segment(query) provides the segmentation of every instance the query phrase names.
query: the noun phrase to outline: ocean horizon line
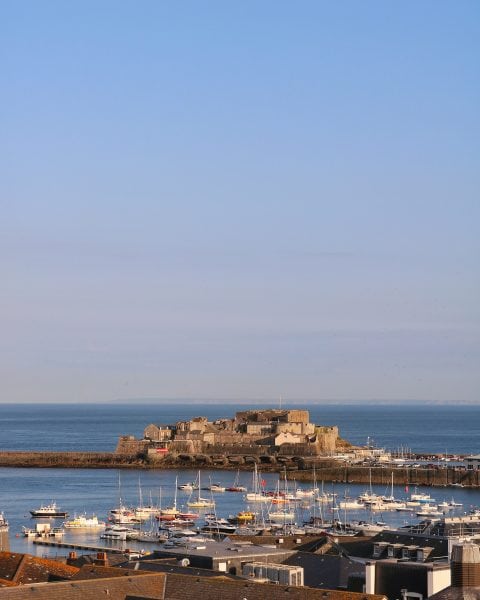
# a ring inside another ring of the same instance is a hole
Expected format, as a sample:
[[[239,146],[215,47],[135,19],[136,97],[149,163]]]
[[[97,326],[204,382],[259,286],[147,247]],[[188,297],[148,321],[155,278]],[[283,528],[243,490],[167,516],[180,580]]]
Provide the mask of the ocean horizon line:
[[[28,406],[87,405],[104,405],[104,406],[133,404],[142,405],[168,405],[180,402],[186,405],[198,406],[203,405],[215,406],[228,405],[253,406],[257,407],[265,405],[271,408],[285,409],[291,406],[302,406],[323,405],[330,406],[334,405],[349,406],[433,406],[480,406],[480,401],[419,399],[397,399],[393,400],[381,399],[284,399],[280,402],[274,399],[261,399],[229,398],[225,399],[215,398],[189,398],[177,397],[165,398],[133,397],[128,398],[98,401],[99,400],[68,401],[34,401],[30,400],[22,401],[0,401],[0,405],[7,406]]]

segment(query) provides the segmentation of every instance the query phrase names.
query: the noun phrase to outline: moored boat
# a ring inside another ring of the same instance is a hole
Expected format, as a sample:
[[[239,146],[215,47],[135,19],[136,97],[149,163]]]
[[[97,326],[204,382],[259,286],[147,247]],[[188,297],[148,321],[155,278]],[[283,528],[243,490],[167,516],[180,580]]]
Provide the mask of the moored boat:
[[[202,489],[212,492],[225,492],[226,490],[226,488],[220,484],[218,483],[214,483]]]
[[[178,486],[178,489],[182,491],[189,492],[191,492],[197,489],[198,489],[198,487],[195,482],[187,482],[189,483],[182,484]]]
[[[231,492],[247,492],[247,488],[246,487],[239,484],[240,474],[239,470],[237,470],[237,473],[234,481],[232,486],[226,488],[226,491]]]
[[[206,519],[205,527],[202,527],[202,531],[224,533],[229,534],[234,533],[236,529],[236,525],[231,524],[227,519],[223,518],[219,518],[217,519]]]
[[[55,502],[51,502],[51,503],[47,505],[43,505],[38,509],[29,511],[33,518],[65,518],[69,516],[67,512],[62,510],[57,506]]]
[[[229,516],[228,521],[233,524],[244,525],[242,524],[251,523],[256,520],[256,516],[254,512],[248,511],[241,511],[236,514],[238,515],[233,515]]]
[[[190,498],[187,502],[187,506],[190,508],[211,508],[215,507],[215,503],[213,500],[209,500],[200,496],[200,486],[201,488],[200,479],[200,470],[198,473],[198,489],[197,498],[195,499]]]
[[[286,509],[287,510],[274,511],[270,511],[268,514],[270,520],[275,522],[286,523],[284,522],[290,523],[294,521],[295,515],[294,511]]]
[[[24,536],[30,538],[46,538],[50,537],[59,538],[63,536],[65,532],[61,527],[52,527],[47,523],[39,523],[33,528],[22,527],[22,531]]]
[[[88,518],[85,514],[63,523],[63,526],[67,529],[101,529],[106,527],[106,523],[98,521],[98,517],[94,515]]]
[[[124,526],[118,525],[112,525],[107,527],[106,527],[100,538],[110,540],[125,541],[127,538],[127,534],[130,530]]]

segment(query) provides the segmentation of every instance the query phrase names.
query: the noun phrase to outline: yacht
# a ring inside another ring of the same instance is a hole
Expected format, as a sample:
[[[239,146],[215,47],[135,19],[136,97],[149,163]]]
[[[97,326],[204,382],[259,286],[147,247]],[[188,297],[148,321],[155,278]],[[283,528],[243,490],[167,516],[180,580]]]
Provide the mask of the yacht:
[[[191,492],[197,489],[198,489],[198,487],[195,482],[187,482],[189,483],[182,484],[178,486],[178,489],[182,491],[189,492]]]
[[[416,512],[416,516],[418,517],[429,516],[443,516],[444,513],[438,509],[437,505],[424,504],[421,509],[420,511]]]
[[[99,537],[102,539],[124,541],[126,541],[127,537],[127,534],[130,530],[126,527],[119,525],[113,525],[106,527],[104,533]]]
[[[69,516],[67,512],[62,510],[57,506],[55,502],[52,502],[48,505],[43,505],[38,509],[29,511],[33,518],[65,518]]]
[[[423,503],[430,504],[436,501],[434,500],[436,499],[431,498],[430,494],[426,493],[417,492],[417,490],[415,487],[415,492],[411,494],[410,499],[410,501],[417,501],[423,504]]]
[[[234,533],[237,529],[236,525],[231,524],[228,520],[224,518],[212,519],[205,519],[205,525],[202,529],[202,531],[223,533],[230,534]]]
[[[120,525],[130,524],[139,522],[135,515],[134,511],[122,505],[117,508],[115,508],[110,511],[109,521],[115,524]]]
[[[342,510],[360,510],[365,508],[365,507],[364,503],[354,500],[345,499],[344,501],[339,502],[339,508]]]
[[[375,522],[359,521],[350,523],[350,529],[359,532],[363,535],[374,535],[383,531],[392,529],[386,523],[379,521]]]
[[[85,514],[63,523],[63,526],[67,529],[100,529],[105,528],[106,524],[103,522],[98,521],[98,517],[94,515],[88,518]]]
[[[226,490],[226,488],[220,484],[218,483],[214,483],[202,489],[212,492],[225,492]]]

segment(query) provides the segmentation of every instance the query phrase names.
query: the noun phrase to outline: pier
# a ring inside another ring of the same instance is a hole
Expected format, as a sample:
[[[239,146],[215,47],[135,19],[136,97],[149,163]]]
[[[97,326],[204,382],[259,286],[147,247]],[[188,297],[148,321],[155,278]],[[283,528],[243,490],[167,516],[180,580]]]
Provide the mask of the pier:
[[[74,550],[85,550],[93,553],[100,552],[112,553],[121,554],[128,554],[128,549],[123,549],[110,547],[106,547],[65,542],[53,540],[41,539],[34,539],[32,543],[39,545],[58,548],[66,548]]]

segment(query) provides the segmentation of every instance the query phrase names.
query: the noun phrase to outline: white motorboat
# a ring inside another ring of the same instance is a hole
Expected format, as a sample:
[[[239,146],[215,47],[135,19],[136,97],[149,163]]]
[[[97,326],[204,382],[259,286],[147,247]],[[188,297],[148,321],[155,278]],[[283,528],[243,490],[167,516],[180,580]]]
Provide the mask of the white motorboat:
[[[214,483],[203,489],[212,492],[225,492],[226,490],[226,488],[220,484],[218,483]]]
[[[363,503],[356,500],[345,500],[340,502],[339,503],[339,508],[342,510],[360,510],[365,508],[365,506]]]
[[[416,516],[421,517],[443,516],[444,513],[437,509],[439,508],[435,505],[434,505],[427,504],[423,505],[420,511],[416,512]]]
[[[189,492],[191,492],[197,489],[198,489],[198,487],[195,482],[190,482],[188,483],[182,484],[178,486],[178,489],[182,491]]]
[[[411,494],[410,499],[410,501],[416,501],[422,503],[430,504],[436,501],[435,500],[435,499],[430,496],[430,494],[426,493],[418,492],[416,488],[415,487],[415,492]]]
[[[104,533],[99,537],[102,539],[122,541],[126,541],[127,537],[127,533],[131,530],[123,526],[119,525],[113,525],[106,527]]]
[[[377,521],[377,522],[358,521],[350,523],[350,529],[360,532],[363,535],[373,535],[381,532],[386,530],[390,530],[392,528],[385,523]]]
[[[81,515],[63,523],[63,526],[67,529],[100,529],[106,527],[106,523],[98,521],[98,517],[94,515],[88,518],[86,515]]]

